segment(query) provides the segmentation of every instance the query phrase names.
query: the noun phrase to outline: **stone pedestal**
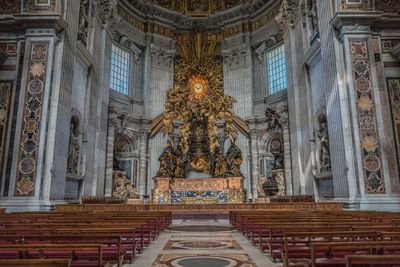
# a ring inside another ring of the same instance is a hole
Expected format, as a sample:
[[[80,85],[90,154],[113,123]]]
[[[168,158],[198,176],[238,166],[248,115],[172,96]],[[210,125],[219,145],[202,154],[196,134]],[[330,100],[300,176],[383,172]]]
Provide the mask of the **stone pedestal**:
[[[245,193],[243,189],[243,177],[213,178],[201,178],[181,179],[177,179],[166,177],[154,177],[154,186],[152,198],[153,203],[163,204],[176,203],[189,204],[224,203],[243,203],[245,198]]]

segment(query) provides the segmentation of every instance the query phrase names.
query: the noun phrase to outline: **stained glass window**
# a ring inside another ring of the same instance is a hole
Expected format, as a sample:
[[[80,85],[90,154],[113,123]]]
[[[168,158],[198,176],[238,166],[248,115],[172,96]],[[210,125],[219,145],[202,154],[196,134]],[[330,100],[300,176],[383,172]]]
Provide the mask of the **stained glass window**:
[[[128,95],[129,66],[130,62],[129,57],[129,52],[117,46],[113,45],[112,48],[111,65],[110,84],[110,88],[124,95]]]
[[[269,94],[273,94],[287,88],[286,66],[285,57],[285,53],[284,46],[282,45],[272,50],[267,52],[267,59],[268,81],[268,86]]]

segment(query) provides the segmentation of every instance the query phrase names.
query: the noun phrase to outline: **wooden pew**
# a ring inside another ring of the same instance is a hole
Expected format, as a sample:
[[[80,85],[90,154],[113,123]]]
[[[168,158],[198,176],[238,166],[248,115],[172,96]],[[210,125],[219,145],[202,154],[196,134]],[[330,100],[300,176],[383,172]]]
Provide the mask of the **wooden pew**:
[[[361,267],[367,266],[371,267],[375,266],[398,267],[400,266],[400,255],[349,255],[351,256],[346,256],[346,267],[358,267],[363,266]]]
[[[326,231],[322,232],[300,232],[284,233],[284,243],[278,251],[278,256],[280,253],[281,259],[283,259],[283,267],[289,267],[289,259],[310,258],[311,254],[310,243],[314,241],[338,242],[355,241],[375,241],[381,238],[381,234],[379,232],[369,231],[358,232],[356,231],[342,231],[338,232],[334,231]],[[272,256],[275,260],[274,254],[277,252],[273,252]]]
[[[311,266],[316,267],[322,264],[329,264],[329,266],[344,266],[346,261],[344,257],[354,254],[359,254],[364,253],[364,255],[385,254],[385,252],[389,252],[390,254],[399,255],[400,251],[400,241],[358,241],[356,242],[311,242]]]
[[[70,259],[9,259],[5,260],[0,260],[0,266],[5,267],[58,267],[70,267],[71,261]]]
[[[45,257],[49,259],[53,257],[56,259],[63,258],[71,259],[71,266],[78,265],[85,262],[85,266],[95,266],[102,267],[102,245],[96,244],[27,244],[17,244],[13,245],[0,245],[0,259],[17,259],[29,257],[32,258],[43,258]]]

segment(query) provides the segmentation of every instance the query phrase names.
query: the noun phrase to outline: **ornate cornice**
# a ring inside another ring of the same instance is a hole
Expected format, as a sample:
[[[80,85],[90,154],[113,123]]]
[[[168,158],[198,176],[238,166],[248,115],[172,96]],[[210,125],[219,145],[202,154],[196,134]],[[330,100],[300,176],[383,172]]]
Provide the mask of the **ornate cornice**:
[[[201,17],[197,16],[191,17],[184,13],[169,9],[164,8],[156,4],[152,1],[144,0],[120,0],[118,6],[118,13],[120,17],[136,28],[146,33],[155,33],[170,38],[174,38],[177,32],[187,31],[194,28],[198,28],[206,29],[210,31],[220,31],[222,36],[226,38],[245,32],[251,32],[256,30],[273,20],[279,11],[279,2],[271,0],[241,0],[242,3],[227,10],[215,13],[209,16]]]

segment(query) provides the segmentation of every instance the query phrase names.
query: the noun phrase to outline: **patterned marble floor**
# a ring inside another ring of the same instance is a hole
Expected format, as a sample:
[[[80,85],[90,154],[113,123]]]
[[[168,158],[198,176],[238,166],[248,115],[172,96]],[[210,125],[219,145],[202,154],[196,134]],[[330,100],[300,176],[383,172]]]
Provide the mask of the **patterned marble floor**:
[[[245,238],[239,233],[231,229],[226,220],[181,220],[174,221],[172,226],[161,234],[158,239],[137,258],[133,264],[125,265],[127,267],[260,267],[281,266],[281,264],[273,264],[268,257],[262,253]]]

